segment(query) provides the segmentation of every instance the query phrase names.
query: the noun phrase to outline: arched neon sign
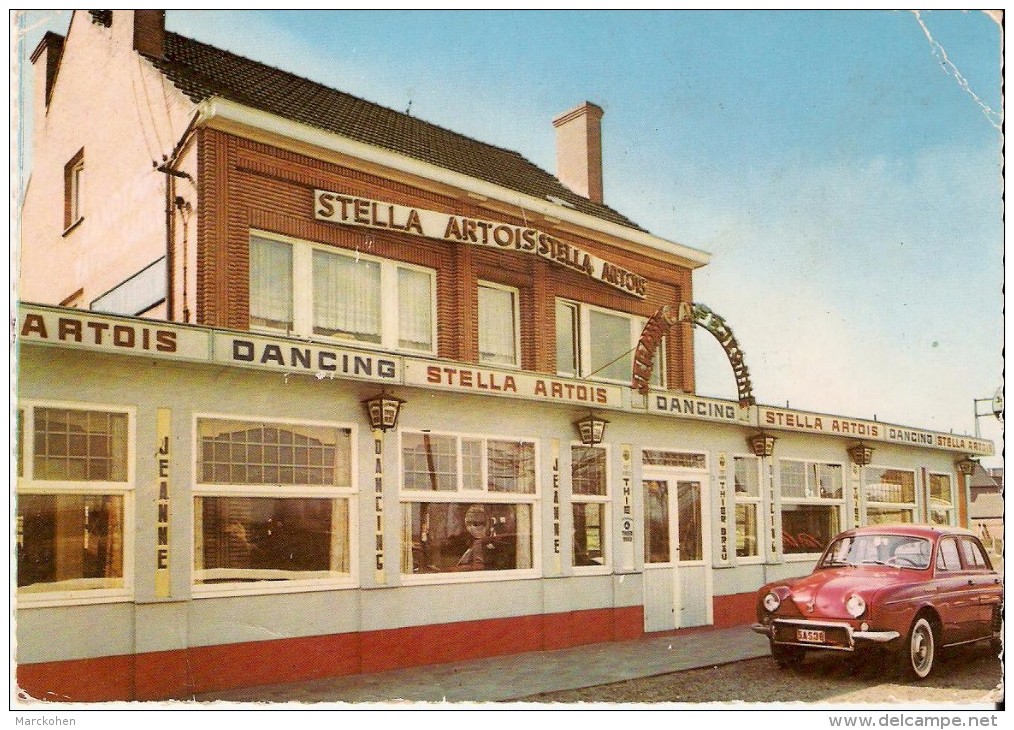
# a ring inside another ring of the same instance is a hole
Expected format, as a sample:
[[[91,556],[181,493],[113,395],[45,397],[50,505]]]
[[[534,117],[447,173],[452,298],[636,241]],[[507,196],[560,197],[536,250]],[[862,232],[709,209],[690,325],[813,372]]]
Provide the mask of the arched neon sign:
[[[664,305],[650,317],[643,330],[634,352],[631,388],[642,394],[648,394],[654,362],[654,355],[662,338],[674,324],[688,321],[703,328],[712,334],[723,348],[732,367],[737,386],[739,403],[742,408],[755,404],[749,372],[744,360],[744,355],[731,329],[722,317],[703,304],[682,302],[678,305]]]

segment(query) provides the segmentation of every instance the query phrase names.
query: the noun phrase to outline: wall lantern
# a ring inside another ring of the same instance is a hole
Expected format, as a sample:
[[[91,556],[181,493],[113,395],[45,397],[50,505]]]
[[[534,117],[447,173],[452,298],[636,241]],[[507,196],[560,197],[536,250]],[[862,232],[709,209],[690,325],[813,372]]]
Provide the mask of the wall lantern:
[[[872,446],[867,445],[862,442],[860,442],[847,449],[850,458],[853,463],[860,466],[866,466],[870,464],[872,460],[872,455],[874,450]]]
[[[955,462],[955,465],[961,474],[967,476],[972,475],[978,462],[967,455],[965,458]]]
[[[579,432],[582,444],[589,446],[593,446],[602,442],[604,435],[605,427],[608,421],[598,416],[593,412],[589,412],[588,416],[576,421],[574,425],[576,426]]]
[[[385,390],[375,396],[365,399],[362,402],[366,409],[372,429],[385,432],[396,427],[401,407],[406,401],[396,397]]]
[[[759,457],[769,457],[773,455],[774,443],[777,438],[762,431],[759,432],[749,437],[747,441],[753,453]]]

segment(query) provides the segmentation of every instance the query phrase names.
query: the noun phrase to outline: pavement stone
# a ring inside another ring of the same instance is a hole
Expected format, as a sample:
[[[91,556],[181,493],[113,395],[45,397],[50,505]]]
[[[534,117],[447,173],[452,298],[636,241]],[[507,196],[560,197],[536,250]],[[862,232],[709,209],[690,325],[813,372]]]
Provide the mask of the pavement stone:
[[[744,660],[766,655],[769,647],[766,639],[741,626],[727,629],[704,629],[649,636],[635,640],[588,645],[559,650],[534,652],[476,660],[387,671],[201,694],[193,698],[196,702],[261,703],[467,703],[516,702],[543,692],[575,689]]]

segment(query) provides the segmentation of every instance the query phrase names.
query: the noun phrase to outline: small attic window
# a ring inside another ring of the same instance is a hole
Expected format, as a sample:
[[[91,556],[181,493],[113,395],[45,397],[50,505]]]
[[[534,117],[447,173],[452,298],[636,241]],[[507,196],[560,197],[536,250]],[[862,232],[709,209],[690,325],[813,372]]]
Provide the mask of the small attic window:
[[[64,226],[65,232],[69,230],[82,220],[83,216],[82,200],[84,168],[84,151],[82,147],[65,166],[64,171]]]
[[[573,209],[576,209],[576,206],[568,201],[553,195],[547,195],[545,198],[554,204]]]
[[[112,10],[90,10],[89,13],[94,24],[101,25],[105,27],[111,27],[112,23]]]

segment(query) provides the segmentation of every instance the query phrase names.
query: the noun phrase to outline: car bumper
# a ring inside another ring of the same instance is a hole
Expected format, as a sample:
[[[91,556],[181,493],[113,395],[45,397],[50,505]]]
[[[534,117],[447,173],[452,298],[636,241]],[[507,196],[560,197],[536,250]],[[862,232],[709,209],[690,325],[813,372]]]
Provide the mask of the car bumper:
[[[854,651],[858,646],[887,643],[899,639],[900,633],[892,630],[884,631],[859,630],[844,622],[806,620],[802,619],[776,619],[770,624],[756,623],[751,626],[753,631],[766,636],[776,644],[796,646],[809,649],[822,649],[842,651]]]

